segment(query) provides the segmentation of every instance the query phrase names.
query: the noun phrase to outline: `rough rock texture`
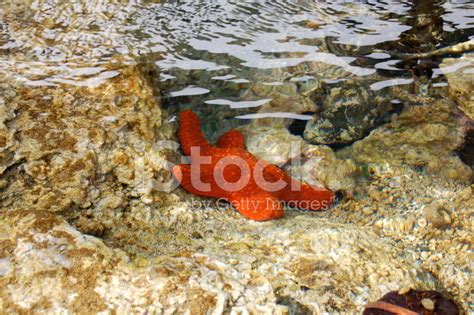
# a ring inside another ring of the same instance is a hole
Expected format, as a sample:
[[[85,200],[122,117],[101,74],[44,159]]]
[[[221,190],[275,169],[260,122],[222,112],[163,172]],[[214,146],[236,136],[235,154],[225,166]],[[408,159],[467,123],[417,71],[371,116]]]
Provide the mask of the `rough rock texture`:
[[[82,234],[50,212],[10,212],[0,215],[0,309],[9,312],[44,312],[59,311],[94,312],[109,310],[121,312],[135,312],[188,311],[193,314],[220,313],[224,311],[284,314],[291,308],[299,307],[314,312],[342,312],[361,308],[366,301],[375,299],[386,291],[395,290],[401,285],[432,289],[436,285],[428,274],[416,270],[411,254],[404,253],[392,242],[378,238],[375,233],[329,223],[317,218],[293,217],[290,223],[272,222],[264,224],[240,224],[240,231],[228,232],[203,241],[209,244],[202,253],[184,252],[171,256],[159,256],[155,258],[130,257],[120,250],[110,248],[98,239]]]
[[[350,177],[351,187],[355,187],[354,193],[333,209],[320,215],[332,222],[341,222],[364,229],[370,227],[378,234],[401,243],[404,250],[414,254],[421,265],[435,275],[449,295],[455,298],[464,310],[471,310],[473,306],[465,302],[473,300],[471,289],[472,285],[472,238],[473,228],[472,221],[474,196],[472,190],[472,170],[459,159],[455,152],[463,145],[465,129],[462,124],[463,119],[452,100],[403,95],[404,99],[411,100],[400,115],[393,116],[391,122],[376,129],[366,138],[334,154],[334,161],[343,161],[357,165],[356,169],[361,168],[362,172],[339,173],[339,178]],[[274,128],[256,125],[245,128],[248,136],[247,145],[256,155],[269,158],[277,156],[274,162],[284,163],[302,152],[304,145],[296,145],[296,153],[290,154],[292,141],[297,143],[300,138],[292,136],[285,136],[281,123],[273,121]],[[328,165],[320,168],[316,166],[300,169],[304,179],[317,169],[327,170]],[[318,152],[325,151],[325,146],[310,146]]]
[[[359,190],[354,199],[344,201],[336,208],[340,211],[327,212],[327,219],[363,227],[373,227],[375,232],[380,235],[397,241],[408,252],[412,252],[425,270],[429,270],[441,283],[444,288],[455,298],[464,310],[472,310],[472,306],[468,302],[473,300],[472,285],[472,259],[473,229],[472,218],[474,211],[474,201],[473,186],[466,185],[459,181],[454,181],[435,175],[428,174],[407,166],[387,166],[371,169],[367,183],[359,186]]]
[[[193,314],[206,314],[210,309],[220,313],[232,299],[231,292],[236,290],[247,303],[252,301],[252,307],[263,307],[273,299],[271,287],[264,277],[243,272],[237,275],[234,269],[203,255],[189,253],[147,260],[141,258],[131,259],[121,250],[113,250],[102,243],[99,239],[81,234],[64,221],[51,214],[43,212],[11,212],[1,217],[0,225],[2,232],[0,242],[1,256],[0,280],[2,284],[0,292],[0,308],[5,311],[23,312],[27,310],[38,312],[58,311],[95,312],[107,310],[116,310],[120,312],[155,312],[187,309]]]
[[[446,58],[440,66],[448,81],[449,85],[449,93],[456,101],[463,112],[472,120],[474,120],[474,53],[468,53],[459,58]]]
[[[433,174],[438,174],[450,179],[468,182],[472,179],[472,170],[460,160],[455,151],[461,147],[464,141],[464,130],[461,124],[461,119],[454,103],[447,99],[438,100],[413,96],[413,99],[417,101],[410,104],[398,117],[394,117],[391,122],[371,132],[369,136],[355,143],[341,152],[339,156],[353,159],[359,163],[381,165],[386,164],[395,166],[405,164],[418,168],[423,168]]]
[[[351,160],[337,158],[335,154],[331,148],[324,146],[318,146],[309,144],[300,137],[291,135],[287,128],[276,125],[274,120],[272,127],[261,126],[259,123],[249,125],[242,128],[246,136],[246,144],[249,151],[258,157],[278,165],[283,166],[292,173],[292,175],[313,184],[327,187],[335,191],[341,190],[348,191],[352,190],[355,184],[354,179],[359,170]]]
[[[89,87],[58,86],[44,87],[27,86],[19,83],[15,86],[3,84],[2,89],[4,96],[0,105],[0,174],[2,190],[0,207],[9,210],[34,210],[63,211],[71,209],[96,207],[113,209],[124,208],[131,197],[140,198],[144,203],[153,201],[153,180],[165,180],[170,175],[162,172],[166,151],[163,146],[157,145],[157,141],[171,137],[171,129],[161,124],[162,120],[161,110],[153,95],[153,91],[138,66],[127,66],[116,72],[117,65],[110,64],[111,69],[103,69],[113,78],[95,86]]]
[[[328,84],[324,84],[322,88],[314,91],[310,97],[316,106],[312,110],[317,112],[312,120],[308,121],[304,133],[304,138],[311,143],[320,144],[344,144],[351,143],[362,138],[367,135],[372,128],[381,123],[391,107],[389,95],[384,95],[385,91],[381,91],[377,94],[370,88],[368,79],[364,78],[362,80],[352,80],[332,85]]]

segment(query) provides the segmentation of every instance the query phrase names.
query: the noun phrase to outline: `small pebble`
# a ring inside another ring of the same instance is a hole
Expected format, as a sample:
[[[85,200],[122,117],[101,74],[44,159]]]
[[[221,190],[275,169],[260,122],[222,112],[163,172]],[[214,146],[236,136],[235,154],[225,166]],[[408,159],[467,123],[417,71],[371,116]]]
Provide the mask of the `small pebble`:
[[[398,292],[399,295],[403,295],[407,293],[411,290],[411,286],[404,286],[406,287],[402,287]]]
[[[421,302],[423,306],[426,310],[433,311],[435,309],[435,305],[434,301],[428,298],[424,298],[426,299],[422,299]]]
[[[428,205],[423,209],[424,216],[427,222],[432,224],[434,228],[439,228],[448,225],[452,222],[451,218],[447,210],[446,211],[444,205],[440,203],[435,201]]]
[[[374,211],[374,209],[370,207],[365,207],[362,209],[362,213],[365,215],[371,215]]]

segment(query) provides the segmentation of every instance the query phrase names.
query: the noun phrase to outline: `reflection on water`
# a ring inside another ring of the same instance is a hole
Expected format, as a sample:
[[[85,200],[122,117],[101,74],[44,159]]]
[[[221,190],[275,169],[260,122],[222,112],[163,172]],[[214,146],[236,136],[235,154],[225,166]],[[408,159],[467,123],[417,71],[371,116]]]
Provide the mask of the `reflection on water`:
[[[94,86],[117,75],[103,66],[120,57],[120,62],[154,62],[161,69],[158,84],[167,106],[173,110],[187,106],[219,108],[230,107],[229,117],[251,118],[262,117],[263,113],[254,110],[261,108],[268,112],[265,106],[277,91],[287,95],[309,93],[322,83],[332,83],[356,77],[367,78],[367,86],[376,91],[390,86],[411,84],[416,76],[425,76],[434,88],[443,87],[444,82],[436,62],[421,67],[418,60],[407,62],[390,56],[428,51],[441,47],[472,39],[474,32],[474,5],[470,0],[442,1],[305,1],[164,1],[160,3],[149,1],[131,1],[120,3],[103,1],[15,1],[2,3],[0,17],[0,65],[6,74],[14,76],[32,85],[47,85],[66,84]],[[314,109],[288,104],[285,113],[269,115],[305,119],[308,115],[298,115]]]

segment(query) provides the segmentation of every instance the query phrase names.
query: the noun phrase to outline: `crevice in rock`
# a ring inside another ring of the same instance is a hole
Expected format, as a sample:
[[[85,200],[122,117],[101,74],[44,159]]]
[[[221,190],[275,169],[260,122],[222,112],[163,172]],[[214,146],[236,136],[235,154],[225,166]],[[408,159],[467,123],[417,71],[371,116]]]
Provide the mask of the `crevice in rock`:
[[[283,305],[288,307],[288,314],[291,315],[306,315],[313,314],[313,312],[307,307],[297,301],[293,298],[289,296],[277,296],[276,304]]]
[[[4,188],[8,187],[11,181],[11,177],[14,173],[18,171],[22,164],[26,162],[27,161],[23,158],[14,162],[5,169],[1,175],[0,173],[0,181],[4,181],[5,183],[6,184],[0,186],[0,192],[4,191]]]
[[[291,134],[303,137],[303,135],[307,122],[306,120],[299,120],[295,119],[290,125],[288,128],[288,129]],[[311,115],[311,116],[315,114],[315,112],[303,112],[302,115]]]
[[[463,147],[459,150],[458,154],[460,158],[465,164],[471,166],[469,167],[474,168],[474,129],[471,129],[466,133],[465,140]]]

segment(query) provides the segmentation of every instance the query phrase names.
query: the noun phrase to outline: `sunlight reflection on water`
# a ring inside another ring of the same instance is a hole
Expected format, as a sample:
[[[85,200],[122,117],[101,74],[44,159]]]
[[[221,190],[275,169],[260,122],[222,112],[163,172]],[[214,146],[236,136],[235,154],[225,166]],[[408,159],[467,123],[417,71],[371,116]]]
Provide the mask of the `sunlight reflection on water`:
[[[391,50],[414,48],[402,41],[413,42],[411,33],[425,18],[434,29],[421,29],[420,42],[429,49],[436,49],[445,38],[451,44],[458,38],[467,41],[474,26],[474,4],[469,1],[435,1],[428,7],[405,1],[325,1],[205,1],[165,1],[158,3],[135,1],[125,2],[79,0],[66,2],[48,1],[15,1],[2,4],[0,14],[0,66],[4,72],[33,86],[67,84],[79,86],[96,86],[116,76],[119,72],[106,69],[109,62],[133,63],[146,61],[154,63],[160,68],[161,91],[174,102],[228,106],[232,109],[258,108],[269,101],[268,96],[249,97],[245,89],[252,89],[256,82],[269,86],[285,86],[290,82],[298,85],[298,93],[308,91],[321,81],[336,82],[351,77],[365,77],[373,79],[380,70],[389,76],[377,78],[368,85],[375,91],[391,86],[414,82],[404,67],[399,67],[400,60],[390,56]],[[239,113],[241,119],[257,118],[254,113]],[[443,71],[435,67],[432,79],[438,78]],[[434,87],[441,87],[443,82],[434,82]],[[291,118],[306,119],[299,116]]]

